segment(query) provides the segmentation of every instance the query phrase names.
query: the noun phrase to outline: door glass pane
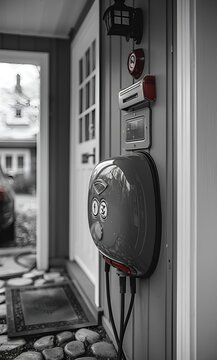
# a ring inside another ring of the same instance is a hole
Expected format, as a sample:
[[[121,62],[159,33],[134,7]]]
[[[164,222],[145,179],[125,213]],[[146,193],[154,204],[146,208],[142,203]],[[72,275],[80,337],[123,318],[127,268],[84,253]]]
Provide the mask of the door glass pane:
[[[81,114],[83,110],[83,88],[81,88],[79,92],[79,113]]]
[[[86,87],[86,109],[88,109],[90,105],[90,82],[87,82]]]
[[[92,43],[92,71],[95,70],[96,64],[96,43],[95,39]]]
[[[82,118],[80,118],[79,121],[79,143],[82,143],[83,139],[82,132],[83,134],[82,128],[83,130],[82,122],[83,124]]]
[[[85,139],[86,141],[89,140],[89,113],[85,115]]]
[[[95,75],[92,79],[92,105],[96,104],[95,103]]]
[[[92,124],[91,134],[91,138],[94,139],[95,137],[95,110],[93,110],[92,113],[92,122],[91,126]]]
[[[90,49],[89,47],[85,54],[86,64],[86,77],[89,76],[90,72]]]
[[[83,59],[81,58],[79,62],[79,83],[80,85],[83,81]]]

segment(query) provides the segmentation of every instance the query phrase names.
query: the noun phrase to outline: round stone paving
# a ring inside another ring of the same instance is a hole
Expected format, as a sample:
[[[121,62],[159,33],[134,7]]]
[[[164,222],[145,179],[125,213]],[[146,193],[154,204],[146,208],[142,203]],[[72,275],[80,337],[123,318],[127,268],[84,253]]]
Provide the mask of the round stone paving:
[[[54,347],[54,336],[52,335],[47,335],[49,336],[45,336],[39,339],[35,342],[33,346],[34,346],[34,348],[38,351],[43,351],[44,349],[48,349]]]
[[[0,324],[0,335],[6,334],[7,332],[7,324]]]
[[[8,339],[7,335],[1,335],[0,338],[0,355],[3,352],[9,352],[16,349],[23,347],[26,343],[25,339],[20,338],[12,339]]]
[[[92,344],[100,340],[100,336],[97,332],[87,329],[83,328],[78,330],[75,335],[76,340],[79,340],[83,342],[87,341],[91,344]]]
[[[74,359],[76,360],[96,360],[96,358],[94,357],[80,357],[78,358]]]
[[[99,342],[92,345],[91,348],[93,352],[93,354],[99,357],[114,358],[117,356],[116,351],[113,345],[113,344],[102,341],[103,342]]]
[[[76,360],[96,360],[96,358],[94,357],[80,357],[78,358],[74,359]]]
[[[33,270],[30,272],[23,274],[23,277],[26,278],[34,279],[44,275],[45,271],[41,270],[34,269],[36,270]]]
[[[60,333],[59,332],[56,336],[58,346],[59,345],[63,344],[70,341],[74,339],[74,334],[70,331],[64,331]]]
[[[57,347],[50,349],[46,349],[42,352],[45,359],[46,360],[63,360],[64,358],[64,353],[62,347]]]
[[[44,279],[47,281],[52,281],[60,277],[62,275],[58,272],[51,272],[49,273],[45,273],[44,275]]]
[[[0,307],[0,318],[2,318],[6,317],[6,304],[1,304]]]
[[[0,295],[0,304],[6,303],[5,302],[5,295]]]
[[[19,278],[13,278],[7,281],[7,285],[10,286],[27,286],[32,284],[33,282],[33,280],[31,279],[21,277]]]
[[[80,341],[74,340],[76,341],[72,341],[67,344],[66,345],[64,349],[65,353],[70,357],[68,358],[72,358],[72,359],[81,355],[84,355],[85,353],[85,349],[84,344]]]
[[[33,351],[26,351],[28,352],[24,352],[15,358],[14,360],[43,360],[43,358],[41,354],[37,352]]]

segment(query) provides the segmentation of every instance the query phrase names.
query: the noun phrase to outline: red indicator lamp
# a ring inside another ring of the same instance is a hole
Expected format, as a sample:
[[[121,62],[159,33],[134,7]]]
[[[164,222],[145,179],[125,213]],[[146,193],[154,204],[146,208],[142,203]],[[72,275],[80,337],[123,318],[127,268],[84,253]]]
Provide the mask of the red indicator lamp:
[[[134,276],[136,275],[136,271],[133,269],[123,264],[108,258],[107,257],[103,255],[104,261],[108,264],[114,267],[120,271],[128,275],[134,275]]]
[[[155,76],[151,75],[146,75],[143,79],[143,90],[144,98],[148,100],[149,101],[155,101],[156,99],[156,91],[155,80]]]

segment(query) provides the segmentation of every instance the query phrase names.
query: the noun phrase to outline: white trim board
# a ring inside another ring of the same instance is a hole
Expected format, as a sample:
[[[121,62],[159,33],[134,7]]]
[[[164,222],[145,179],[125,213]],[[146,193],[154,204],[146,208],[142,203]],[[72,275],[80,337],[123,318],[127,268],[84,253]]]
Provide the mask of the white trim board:
[[[70,222],[69,237],[70,241],[69,248],[69,257],[71,261],[78,259],[80,265],[84,273],[88,274],[87,268],[81,260],[75,257],[75,242],[73,242],[75,225],[75,216],[72,215],[74,210],[73,205],[75,201],[77,192],[75,175],[76,153],[76,125],[74,120],[77,116],[76,107],[72,104],[76,104],[77,94],[75,83],[77,68],[73,68],[76,64],[78,54],[75,49],[79,46],[80,51],[85,51],[85,47],[88,42],[89,45],[89,35],[93,32],[96,40],[96,66],[95,70],[96,82],[96,92],[95,96],[96,112],[96,139],[98,142],[98,146],[95,146],[96,153],[95,156],[96,164],[99,160],[99,147],[100,149],[99,140],[99,110],[100,106],[99,81],[99,76],[100,72],[99,67],[99,26],[99,0],[95,0],[78,31],[71,45],[71,105],[71,113],[70,117],[71,127],[70,140],[71,138],[70,147]],[[88,275],[92,282],[95,289],[95,302],[96,306],[100,306],[99,285],[99,254],[97,251],[97,261],[96,265],[97,269],[97,274],[95,279]]]
[[[40,83],[40,135],[37,141],[37,179],[38,207],[39,210],[37,216],[37,265],[38,269],[47,269],[48,267],[49,232],[49,210],[48,212],[49,204],[49,131],[48,102],[49,80],[48,74],[49,66],[49,57],[48,53],[21,51],[0,50],[0,62],[24,64],[31,64],[40,66],[41,70]]]
[[[177,1],[177,300],[176,309],[177,313],[176,340],[176,360],[197,360],[196,345],[196,287],[197,281],[196,274],[197,261],[196,263],[197,247],[197,137],[196,98],[196,78],[195,47],[195,1],[187,0]]]

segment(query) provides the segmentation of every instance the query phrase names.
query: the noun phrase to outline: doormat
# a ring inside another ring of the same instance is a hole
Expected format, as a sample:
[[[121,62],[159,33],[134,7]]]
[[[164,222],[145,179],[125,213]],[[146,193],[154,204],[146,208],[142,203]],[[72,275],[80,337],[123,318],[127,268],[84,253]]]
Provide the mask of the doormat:
[[[7,319],[9,337],[25,336],[44,333],[59,332],[65,330],[69,330],[89,326],[97,325],[97,321],[87,307],[80,295],[72,284],[68,281],[60,284],[55,284],[45,285],[38,287],[31,286],[25,287],[10,287],[6,289]]]

